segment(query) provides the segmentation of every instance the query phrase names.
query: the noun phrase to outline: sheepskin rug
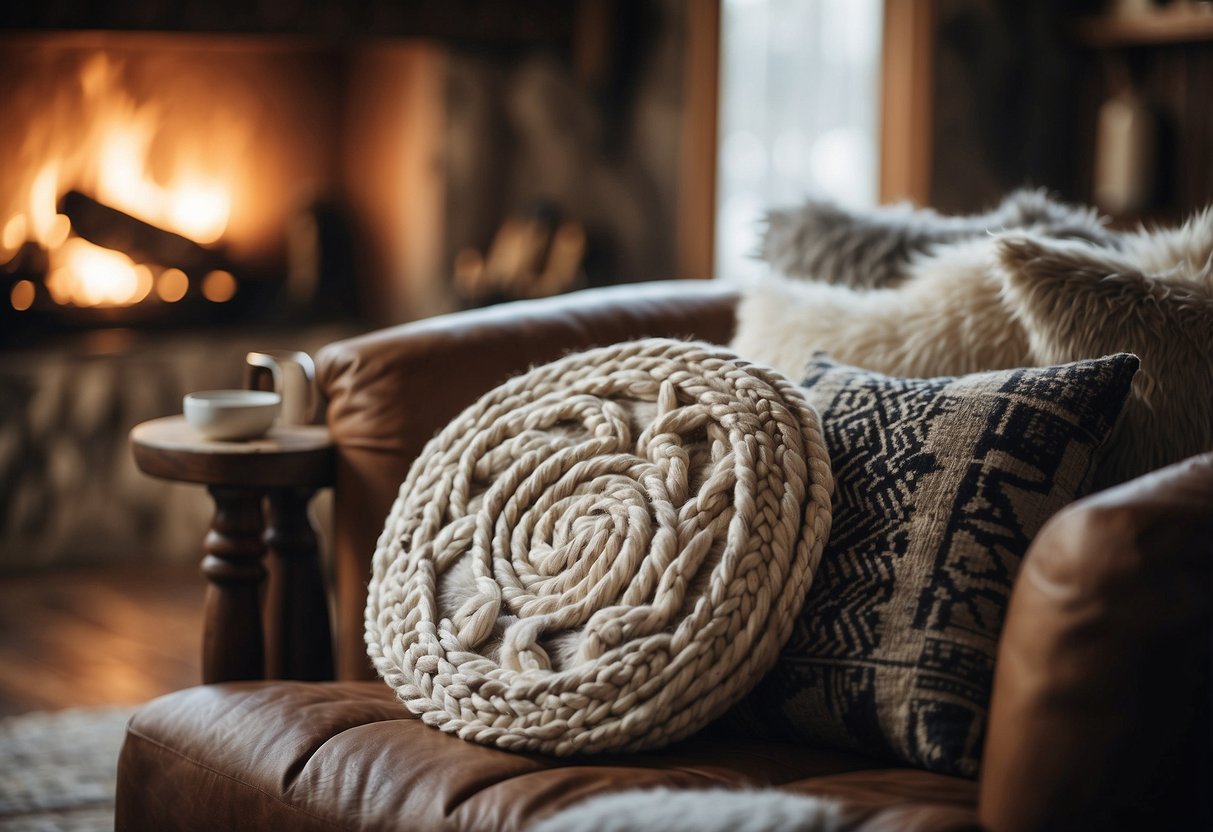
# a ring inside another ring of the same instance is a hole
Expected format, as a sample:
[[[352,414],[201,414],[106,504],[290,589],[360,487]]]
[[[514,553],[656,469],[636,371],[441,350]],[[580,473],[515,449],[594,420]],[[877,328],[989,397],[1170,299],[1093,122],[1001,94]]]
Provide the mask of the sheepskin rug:
[[[837,285],[838,275],[820,274],[820,282],[771,278],[749,289],[739,305],[737,330],[732,346],[739,354],[798,378],[812,353],[824,350],[840,361],[892,375],[928,377],[1025,366],[1047,366],[1127,351],[1139,355],[1142,369],[1094,484],[1101,489],[1213,447],[1213,349],[1213,209],[1206,209],[1178,227],[1119,232],[1112,244],[1014,230],[938,247],[908,260],[906,280],[896,287],[861,291]]]
[[[731,791],[723,789],[681,790],[659,788],[650,790],[632,790],[592,798],[562,811],[531,827],[529,832],[637,832],[642,829],[657,832],[834,832],[844,827],[838,805],[826,799],[793,794],[773,789],[750,791]]]

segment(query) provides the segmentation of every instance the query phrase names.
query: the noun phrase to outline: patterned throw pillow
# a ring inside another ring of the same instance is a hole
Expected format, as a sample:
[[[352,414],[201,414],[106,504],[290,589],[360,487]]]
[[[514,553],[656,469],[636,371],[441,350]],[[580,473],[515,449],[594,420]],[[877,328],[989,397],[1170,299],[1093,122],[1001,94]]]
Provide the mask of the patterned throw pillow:
[[[1031,539],[1053,513],[1082,494],[1097,451],[1120,412],[1139,362],[1134,355],[1120,354],[1053,367],[1002,371],[951,378],[902,379],[840,365],[818,354],[808,366],[807,398],[819,411],[836,481],[833,528],[802,615],[776,666],[736,712],[740,722],[761,733],[857,751],[943,773],[975,777],[980,759],[996,646],[1013,580]]]

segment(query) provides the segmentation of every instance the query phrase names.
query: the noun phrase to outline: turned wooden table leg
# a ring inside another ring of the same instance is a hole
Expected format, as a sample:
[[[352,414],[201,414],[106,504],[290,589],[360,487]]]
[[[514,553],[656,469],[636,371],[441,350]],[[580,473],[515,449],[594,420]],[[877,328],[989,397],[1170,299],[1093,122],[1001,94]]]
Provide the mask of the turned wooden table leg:
[[[334,484],[335,458],[333,442],[326,428],[318,425],[277,425],[265,436],[243,442],[209,440],[178,415],[143,422],[131,430],[131,448],[141,471],[167,480],[206,484],[215,504],[214,524],[206,539],[202,571],[208,580],[203,647],[203,682],[264,679],[267,666],[275,678],[332,679],[332,649],[315,533],[308,517],[308,502],[316,490]],[[265,601],[269,627],[264,627],[260,611],[267,565],[263,562],[267,545],[273,550],[271,581]],[[269,528],[263,541],[263,502],[269,513]]]
[[[266,600],[267,674],[269,678],[312,680],[332,679],[333,674],[332,649],[327,601],[321,574],[318,541],[309,516],[308,504],[315,491],[306,487],[270,490],[265,541],[270,554],[269,562],[270,578]]]
[[[206,554],[200,569],[208,581],[205,603],[202,673],[204,683],[261,679],[264,673],[264,653],[260,603],[261,584],[266,573],[262,560],[264,553],[262,538],[262,491],[210,485],[209,490],[215,504],[215,514],[204,544]]]

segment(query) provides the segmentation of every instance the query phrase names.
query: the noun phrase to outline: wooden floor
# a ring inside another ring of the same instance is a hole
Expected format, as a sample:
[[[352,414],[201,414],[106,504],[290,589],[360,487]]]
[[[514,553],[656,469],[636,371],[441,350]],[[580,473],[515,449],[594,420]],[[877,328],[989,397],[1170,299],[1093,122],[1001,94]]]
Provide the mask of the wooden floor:
[[[203,581],[195,565],[175,567],[64,570],[12,577],[0,576],[0,716],[66,707],[136,704],[171,691],[199,683]]]

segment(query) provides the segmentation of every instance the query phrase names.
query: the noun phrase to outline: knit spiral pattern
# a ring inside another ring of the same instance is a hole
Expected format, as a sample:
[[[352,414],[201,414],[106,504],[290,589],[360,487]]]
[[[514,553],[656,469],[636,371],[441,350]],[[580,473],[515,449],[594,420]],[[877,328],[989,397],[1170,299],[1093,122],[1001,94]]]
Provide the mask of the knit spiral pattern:
[[[479,399],[427,444],[402,485],[375,552],[366,615],[368,655],[404,705],[430,725],[480,744],[561,755],[658,747],[698,731],[743,696],[773,664],[803,602],[829,530],[833,482],[817,416],[792,384],[772,370],[748,364],[720,346],[648,338],[572,355],[515,378]]]

